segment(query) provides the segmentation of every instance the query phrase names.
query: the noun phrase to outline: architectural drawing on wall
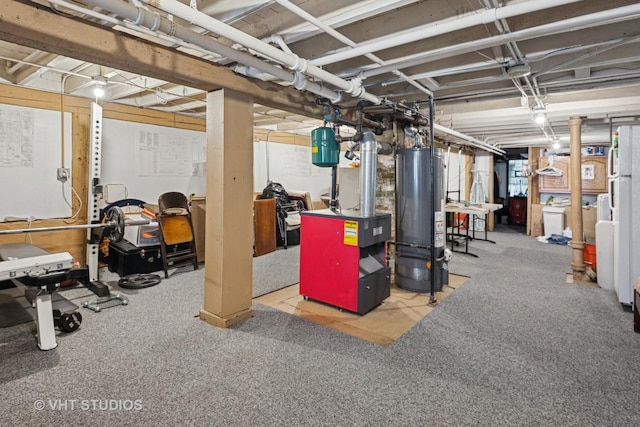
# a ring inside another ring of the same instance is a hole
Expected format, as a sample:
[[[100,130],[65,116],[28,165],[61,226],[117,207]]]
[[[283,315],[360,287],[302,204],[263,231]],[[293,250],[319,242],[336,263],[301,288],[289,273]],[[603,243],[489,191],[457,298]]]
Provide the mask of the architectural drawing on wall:
[[[0,104],[0,180],[3,184],[0,188],[0,221],[21,220],[28,218],[43,219],[68,217],[72,215],[72,202],[71,181],[62,182],[57,180],[57,169],[61,167],[68,168],[73,177],[71,149],[71,113],[65,113],[63,121],[60,111],[47,110],[13,105]],[[61,130],[64,122],[64,132]]]
[[[206,146],[206,132],[110,119],[105,119],[103,129],[102,172],[102,181],[104,185],[111,184],[125,186],[127,198],[133,198],[156,204],[159,195],[168,191],[177,191],[186,194],[205,194]]]
[[[282,174],[286,176],[307,177],[311,176],[312,169],[311,156],[311,147],[295,146],[285,154],[286,158],[284,159]]]
[[[7,106],[3,106],[0,110],[0,167],[33,167],[34,114],[34,110]]]
[[[140,130],[136,142],[136,176],[175,176],[179,177],[198,176],[204,176],[204,165],[205,154],[203,150],[203,144],[195,138],[188,138],[151,131]]]

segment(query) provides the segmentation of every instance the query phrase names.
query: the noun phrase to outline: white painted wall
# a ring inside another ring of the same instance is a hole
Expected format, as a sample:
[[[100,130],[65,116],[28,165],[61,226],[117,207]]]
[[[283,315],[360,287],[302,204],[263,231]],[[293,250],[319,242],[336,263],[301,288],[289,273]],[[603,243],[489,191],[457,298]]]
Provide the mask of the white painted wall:
[[[466,181],[465,176],[466,164],[471,161],[470,157],[463,154],[459,154],[458,150],[452,149],[449,153],[445,152],[445,178],[448,182],[448,186],[445,190],[449,192],[449,198],[453,201],[464,200],[465,198]],[[458,196],[457,190],[460,190],[459,197]]]

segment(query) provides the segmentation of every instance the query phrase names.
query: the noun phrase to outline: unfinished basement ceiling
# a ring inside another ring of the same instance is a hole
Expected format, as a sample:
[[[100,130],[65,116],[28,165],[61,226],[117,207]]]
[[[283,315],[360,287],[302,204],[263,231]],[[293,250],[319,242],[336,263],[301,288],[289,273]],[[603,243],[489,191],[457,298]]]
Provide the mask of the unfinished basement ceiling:
[[[549,145],[554,139],[566,146],[569,139],[568,118],[576,116],[583,117],[583,144],[608,144],[611,124],[640,122],[640,3],[626,0],[427,0],[328,0],[154,0],[134,1],[116,0],[52,1],[4,0],[0,8],[0,82],[91,98],[96,76],[107,81],[105,101],[204,117],[206,91],[217,88],[203,83],[184,85],[186,80],[138,63],[154,63],[153,50],[140,50],[134,60],[124,61],[119,56],[132,54],[114,44],[109,57],[91,58],[82,51],[64,47],[80,43],[72,37],[73,27],[87,24],[121,34],[126,33],[151,46],[160,45],[210,62],[212,74],[230,70],[262,84],[281,84],[283,93],[296,90],[282,76],[291,75],[310,101],[306,111],[280,107],[282,103],[255,105],[255,126],[306,134],[323,122],[313,98],[340,96],[336,104],[352,108],[361,97],[384,103],[397,103],[425,110],[431,92],[435,101],[436,136],[457,144],[469,140],[500,148]],[[178,39],[179,32],[143,29],[122,11],[140,6],[166,17],[177,6],[187,6],[185,17],[173,12],[173,24],[205,41],[207,46]],[[45,12],[65,21],[54,41],[51,36],[36,40],[28,31],[40,32]],[[265,43],[288,58],[302,58],[298,74],[291,71],[292,65],[259,51]],[[242,60],[251,57],[278,73],[276,78]],[[242,31],[245,42],[230,40],[228,28]],[[22,8],[20,31],[8,25],[16,18],[18,7]],[[234,53],[233,58],[212,48],[209,41]],[[544,113],[545,124],[536,124],[534,114]],[[37,13],[24,15],[25,7],[40,7]],[[204,15],[216,19],[210,26]],[[348,89],[337,86],[343,82],[352,86]],[[110,41],[95,39],[96,46]]]

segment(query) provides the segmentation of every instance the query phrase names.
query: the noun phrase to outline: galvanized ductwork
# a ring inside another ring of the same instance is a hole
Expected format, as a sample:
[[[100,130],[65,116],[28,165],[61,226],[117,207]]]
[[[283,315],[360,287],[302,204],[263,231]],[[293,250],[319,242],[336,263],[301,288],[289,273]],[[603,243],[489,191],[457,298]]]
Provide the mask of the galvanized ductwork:
[[[360,143],[360,206],[361,214],[364,218],[376,215],[376,185],[377,155],[378,145],[373,132],[369,129],[365,129],[363,133],[363,137]]]

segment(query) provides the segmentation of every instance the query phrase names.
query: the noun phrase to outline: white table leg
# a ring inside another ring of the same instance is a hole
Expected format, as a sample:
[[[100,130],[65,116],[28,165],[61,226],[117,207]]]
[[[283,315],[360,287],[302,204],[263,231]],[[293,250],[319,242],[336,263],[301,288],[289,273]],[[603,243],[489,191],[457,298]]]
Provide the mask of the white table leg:
[[[57,347],[57,345],[53,318],[52,299],[51,294],[45,292],[38,295],[35,299],[36,319],[38,347],[42,350],[50,350]]]

